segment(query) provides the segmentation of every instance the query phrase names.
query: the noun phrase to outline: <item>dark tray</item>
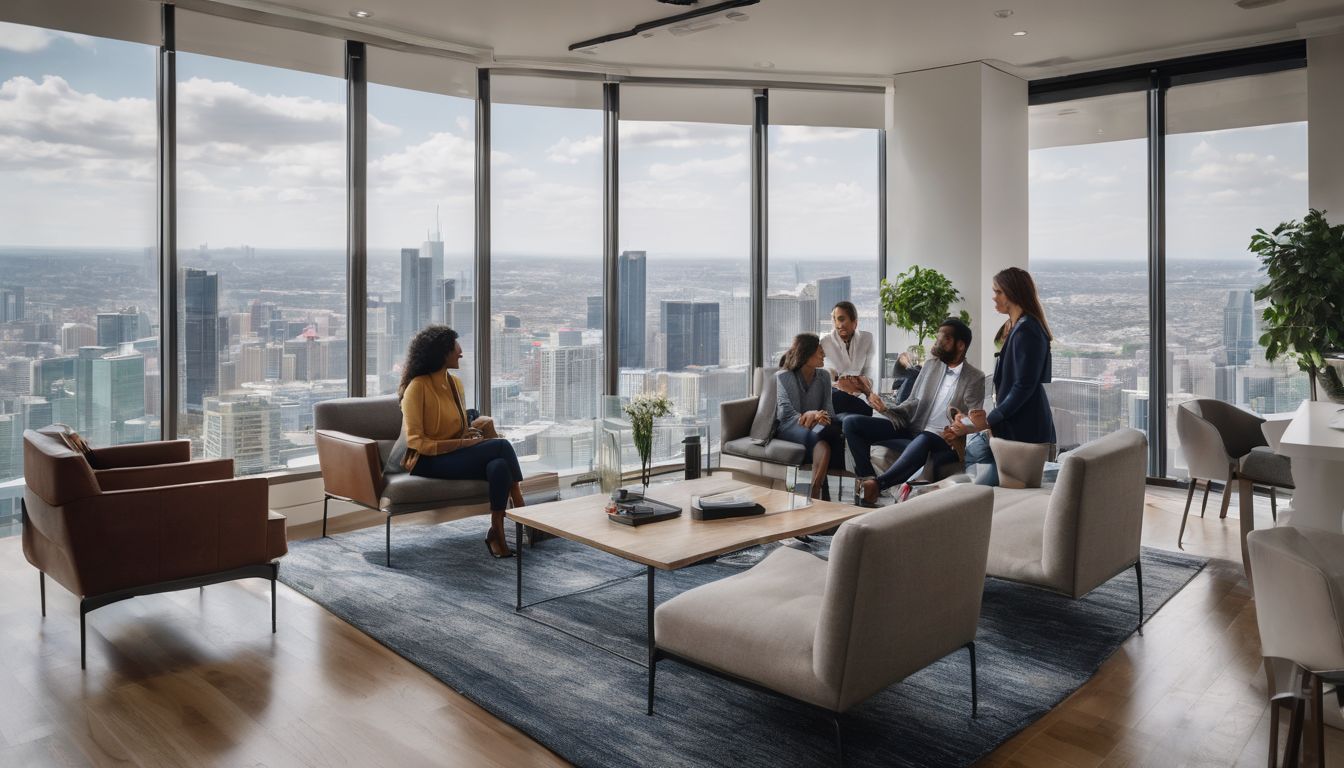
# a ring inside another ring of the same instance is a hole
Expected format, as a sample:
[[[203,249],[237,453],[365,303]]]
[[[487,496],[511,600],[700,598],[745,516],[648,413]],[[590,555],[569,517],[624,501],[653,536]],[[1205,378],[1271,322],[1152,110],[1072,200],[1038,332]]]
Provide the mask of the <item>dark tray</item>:
[[[765,513],[765,509],[759,502],[749,506],[735,507],[726,507],[703,509],[698,505],[693,504],[691,508],[692,516],[695,520],[707,521],[761,515]]]
[[[616,523],[631,526],[638,526],[671,519],[678,517],[682,514],[682,508],[655,500],[646,498],[635,503],[618,503],[618,512],[608,514],[609,520]],[[625,511],[634,509],[649,510],[655,511],[636,514],[630,514]]]

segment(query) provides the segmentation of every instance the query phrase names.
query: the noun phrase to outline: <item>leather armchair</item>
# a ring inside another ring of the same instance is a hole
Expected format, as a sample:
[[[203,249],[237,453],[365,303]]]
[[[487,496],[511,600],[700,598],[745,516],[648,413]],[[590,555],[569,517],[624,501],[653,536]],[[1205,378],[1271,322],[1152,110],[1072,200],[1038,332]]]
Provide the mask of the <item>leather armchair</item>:
[[[353,503],[385,514],[386,563],[390,568],[390,535],[392,518],[397,515],[455,506],[482,505],[482,511],[488,510],[488,485],[485,480],[447,480],[423,477],[400,471],[386,472],[387,462],[403,428],[399,398],[395,395],[382,396],[328,400],[315,405],[315,440],[324,487],[323,536],[327,535],[328,507],[332,499]]]
[[[654,613],[655,649],[649,671],[648,712],[653,713],[655,673],[659,659],[673,660],[713,674],[767,689],[815,707],[833,719],[840,751],[840,715],[891,685],[963,647],[970,651],[972,715],[978,710],[974,643],[982,599],[994,496],[987,486],[961,485],[845,521],[835,535],[828,562],[792,548],[780,548],[750,570],[682,593],[659,606]]]
[[[85,664],[84,616],[99,607],[132,597],[252,577],[272,580],[272,631],[275,627],[274,583],[278,567],[275,561],[286,553],[285,518],[268,510],[268,482],[261,478],[234,478],[232,460],[189,461],[190,441],[173,441],[95,449],[87,455],[68,448],[54,428],[24,432],[23,550],[28,561],[41,572],[42,610],[45,617],[45,578],[49,576],[81,599],[81,666]]]

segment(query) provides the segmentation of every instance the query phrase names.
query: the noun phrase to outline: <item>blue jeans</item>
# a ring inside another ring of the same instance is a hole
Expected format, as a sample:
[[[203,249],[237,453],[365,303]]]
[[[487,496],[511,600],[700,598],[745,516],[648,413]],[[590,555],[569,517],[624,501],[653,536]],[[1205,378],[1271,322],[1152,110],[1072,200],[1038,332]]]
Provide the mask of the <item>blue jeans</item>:
[[[505,510],[513,483],[522,481],[522,472],[512,444],[508,440],[496,438],[483,441],[475,445],[444,454],[419,456],[412,470],[413,475],[441,479],[486,480],[489,486],[490,509],[495,510]]]
[[[888,418],[880,416],[871,416],[867,417],[855,415],[844,420],[842,428],[845,440],[854,462],[854,474],[861,478],[874,476],[876,472],[871,462],[870,450],[873,445],[882,445],[894,451],[903,451],[911,440],[911,436],[907,430],[898,430]]]
[[[814,446],[823,441],[830,445],[831,452],[828,469],[844,470],[844,444],[840,424],[833,422],[820,430],[805,428],[796,423],[785,426],[781,426],[777,432],[777,438],[803,445],[805,449],[805,462],[811,464]]]
[[[956,462],[956,453],[939,434],[923,431],[911,438],[904,438],[890,421],[883,417],[851,417],[845,421],[844,428],[847,443],[854,458],[856,476],[864,477],[874,474],[868,449],[876,443],[901,452],[896,461],[877,478],[879,489],[885,489],[904,482],[919,472],[931,458],[935,464]]]
[[[965,463],[968,471],[972,465],[979,465],[976,475],[976,484],[996,487],[999,483],[997,469],[991,449],[987,433],[981,432],[967,437],[965,456]]]
[[[864,398],[833,388],[832,393],[833,406],[841,422],[853,415],[872,416],[873,409]]]

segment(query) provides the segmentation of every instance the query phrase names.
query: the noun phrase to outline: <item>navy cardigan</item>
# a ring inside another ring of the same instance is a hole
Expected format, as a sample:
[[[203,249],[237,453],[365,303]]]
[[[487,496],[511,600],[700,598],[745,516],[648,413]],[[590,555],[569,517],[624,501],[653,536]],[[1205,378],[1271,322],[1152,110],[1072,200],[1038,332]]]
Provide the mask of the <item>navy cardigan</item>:
[[[1010,333],[996,359],[993,379],[996,395],[996,408],[988,414],[987,421],[995,437],[1028,443],[1055,443],[1056,437],[1051,409],[1043,384],[1051,381],[1051,359],[1050,342],[1037,319],[1023,315]]]

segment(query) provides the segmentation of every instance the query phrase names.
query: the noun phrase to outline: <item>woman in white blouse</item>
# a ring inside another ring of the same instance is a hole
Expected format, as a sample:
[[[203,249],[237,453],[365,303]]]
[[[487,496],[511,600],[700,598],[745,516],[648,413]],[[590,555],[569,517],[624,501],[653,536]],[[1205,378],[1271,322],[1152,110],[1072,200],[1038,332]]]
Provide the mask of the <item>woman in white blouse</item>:
[[[831,313],[833,330],[823,335],[820,340],[833,385],[833,402],[835,410],[842,420],[846,414],[872,415],[873,411],[867,400],[873,389],[871,374],[871,361],[874,341],[871,333],[857,330],[857,309],[851,301],[841,301],[836,303]]]

